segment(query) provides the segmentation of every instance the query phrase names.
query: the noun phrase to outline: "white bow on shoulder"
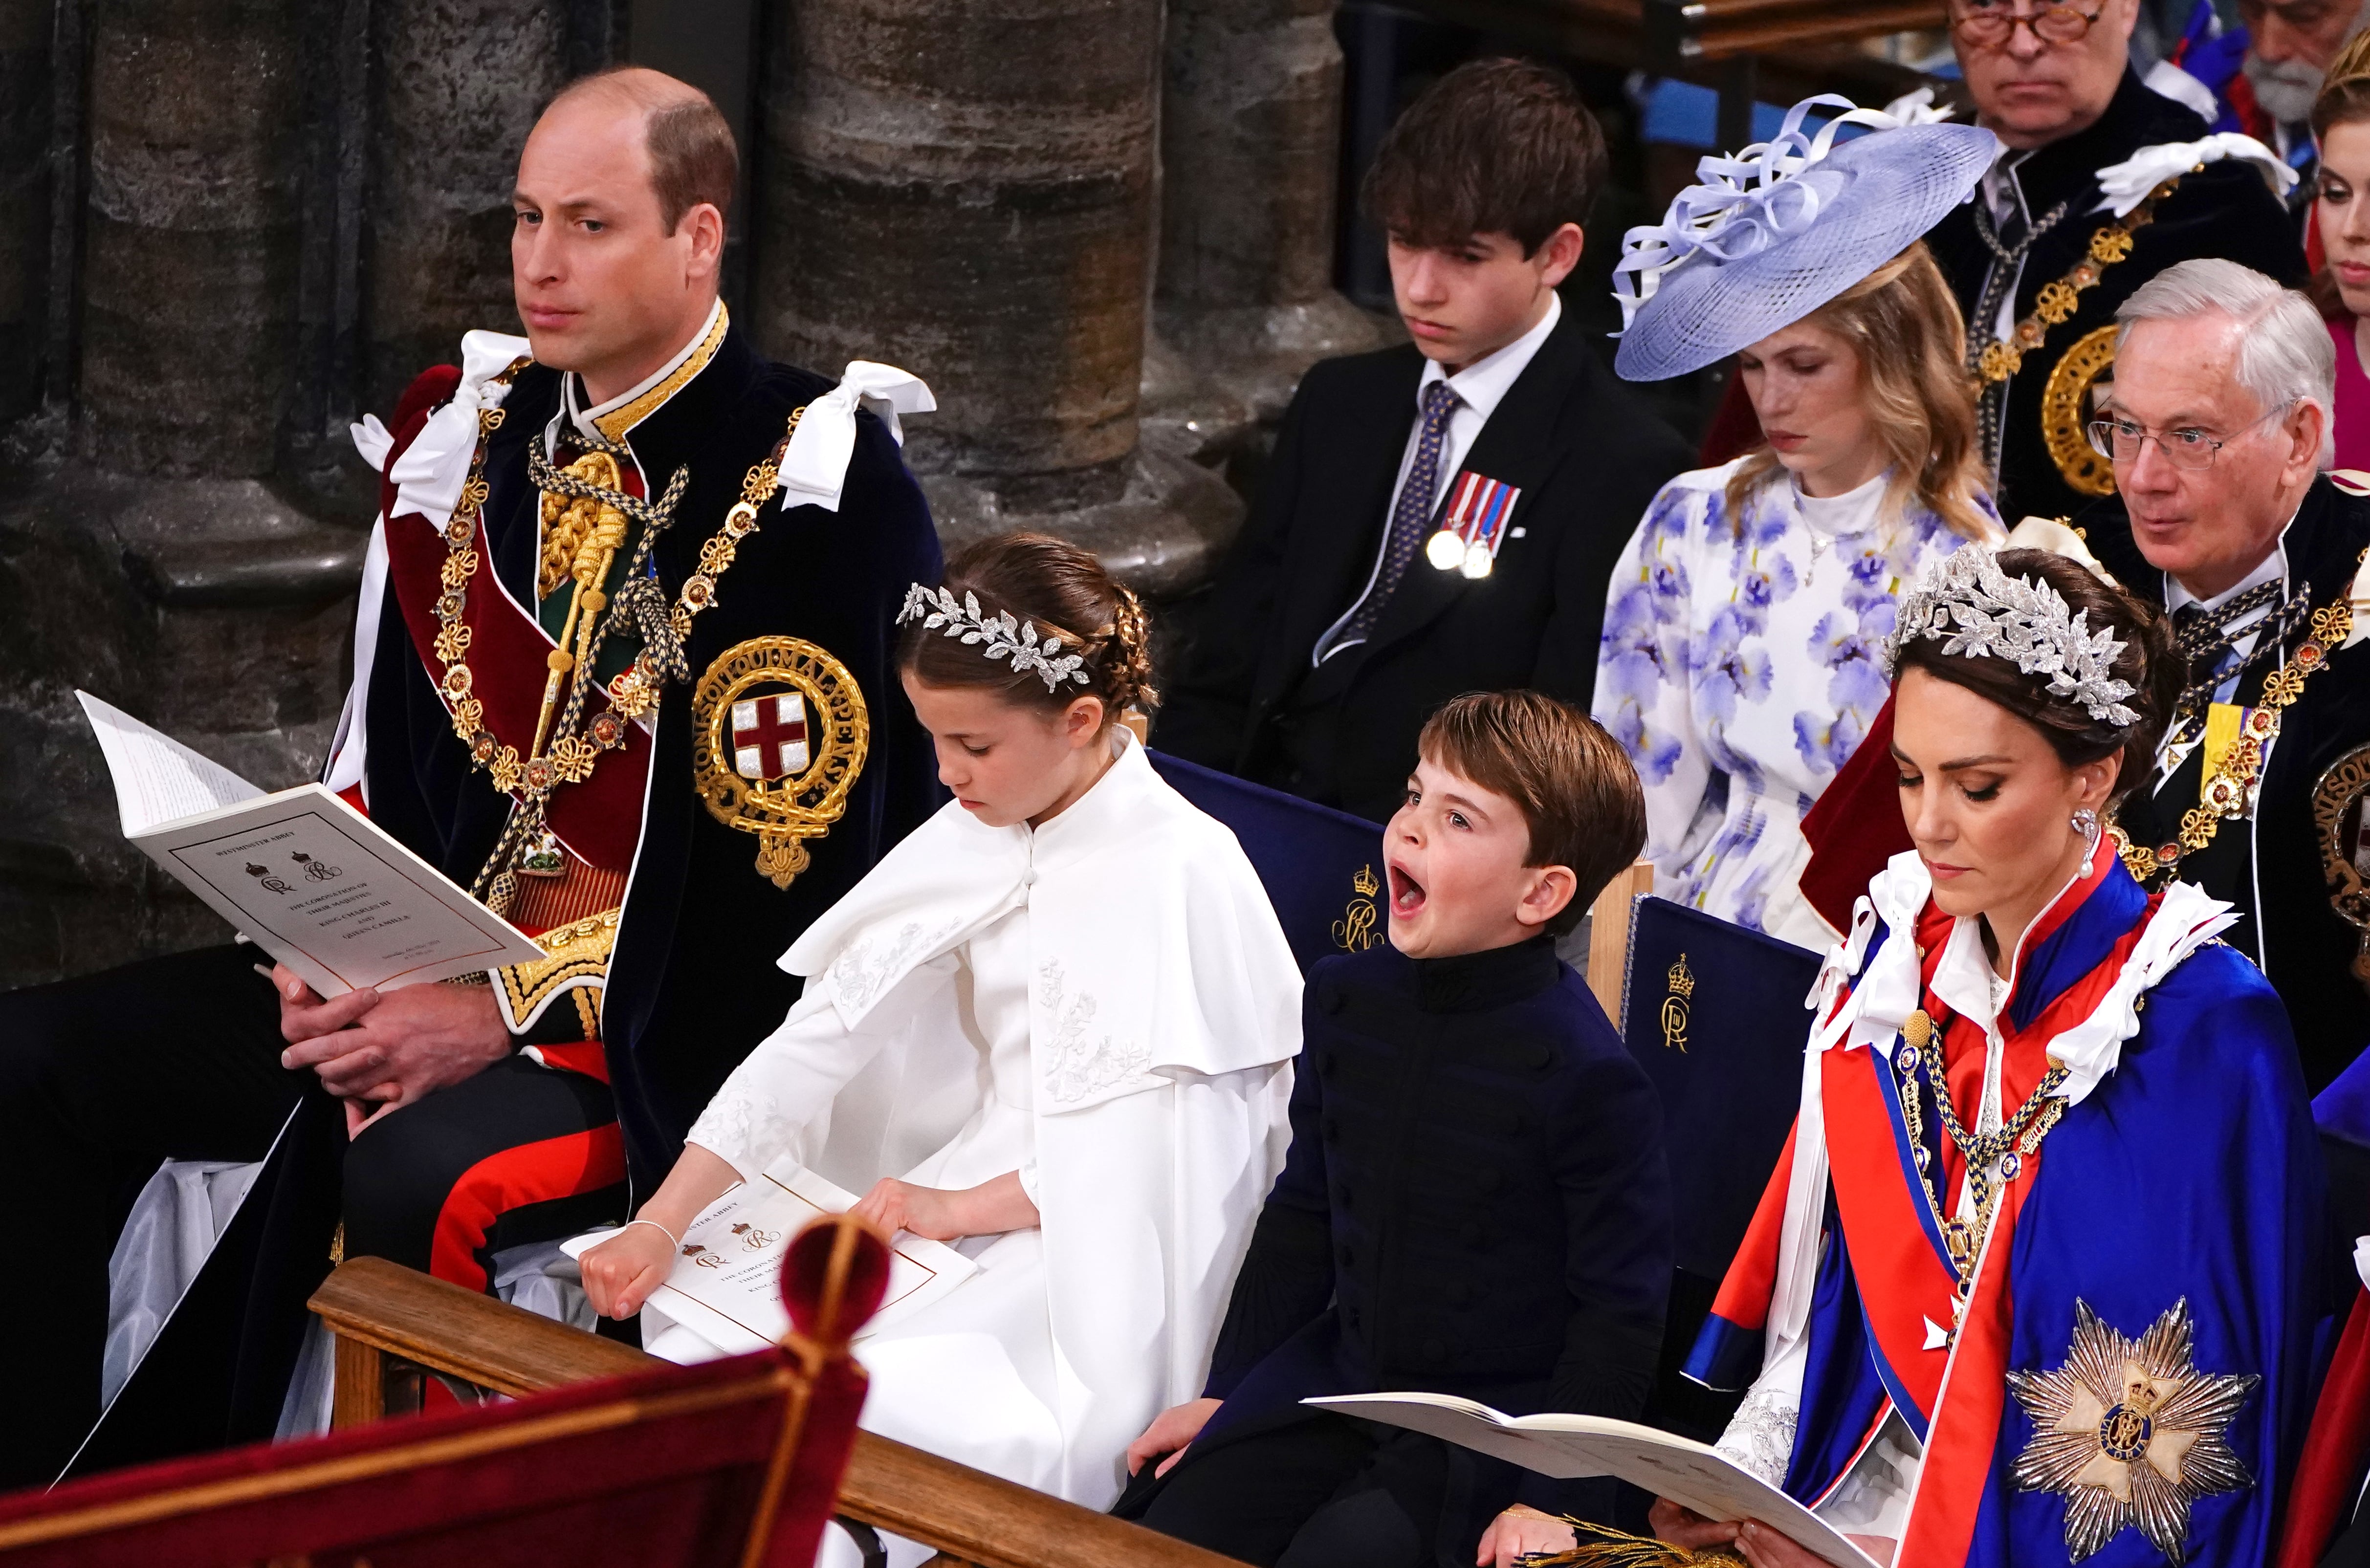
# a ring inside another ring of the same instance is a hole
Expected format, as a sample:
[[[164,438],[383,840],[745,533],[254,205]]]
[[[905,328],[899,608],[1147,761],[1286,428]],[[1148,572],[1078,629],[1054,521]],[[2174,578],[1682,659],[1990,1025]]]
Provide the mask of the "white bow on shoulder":
[[[2254,164],[2276,196],[2284,197],[2300,177],[2269,147],[2254,138],[2236,132],[2222,132],[2191,143],[2165,143],[2141,148],[2128,159],[2097,171],[2102,199],[2093,212],[2111,212],[2119,219],[2132,212],[2163,181],[2229,157]]]
[[[859,360],[848,362],[840,384],[807,405],[778,468],[783,509],[812,503],[833,512],[839,509],[846,471],[853,455],[858,406],[869,406],[902,445],[901,416],[935,410],[935,397],[922,380],[894,366]]]

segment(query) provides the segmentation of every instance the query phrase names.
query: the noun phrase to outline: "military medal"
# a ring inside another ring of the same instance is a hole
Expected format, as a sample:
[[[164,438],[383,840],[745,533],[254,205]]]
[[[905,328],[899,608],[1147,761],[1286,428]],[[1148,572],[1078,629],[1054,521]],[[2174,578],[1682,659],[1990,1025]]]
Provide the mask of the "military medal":
[[[1469,580],[1489,577],[1506,533],[1506,524],[1522,493],[1518,488],[1467,469],[1455,481],[1439,529],[1427,543],[1426,557],[1438,570],[1460,570]]]

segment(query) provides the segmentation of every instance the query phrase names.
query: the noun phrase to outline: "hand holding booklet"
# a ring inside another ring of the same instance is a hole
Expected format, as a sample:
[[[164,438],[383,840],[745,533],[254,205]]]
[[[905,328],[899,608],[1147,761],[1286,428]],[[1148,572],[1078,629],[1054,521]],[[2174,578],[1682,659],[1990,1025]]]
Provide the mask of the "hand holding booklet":
[[[113,776],[123,835],[224,918],[326,998],[361,988],[387,989],[541,959],[542,948],[317,782],[271,795],[88,693],[77,692]]]
[[[647,1303],[731,1355],[751,1353],[779,1342],[791,1327],[779,1282],[782,1253],[788,1242],[816,1219],[854,1207],[856,1196],[786,1158],[751,1182],[735,1185],[696,1218],[686,1230],[670,1277],[651,1293]],[[901,1231],[892,1242],[890,1280],[880,1306],[856,1338],[857,1342],[942,1298],[977,1270],[970,1259],[947,1245]],[[562,1252],[574,1258],[617,1232],[604,1230],[563,1242]]]
[[[1513,1418],[1470,1400],[1431,1392],[1393,1392],[1310,1399],[1307,1404],[1434,1436],[1557,1479],[1613,1475],[1716,1521],[1754,1519],[1839,1568],[1879,1568],[1874,1560],[1786,1494],[1754,1475],[1711,1447],[1645,1425],[1604,1418],[1553,1413]]]

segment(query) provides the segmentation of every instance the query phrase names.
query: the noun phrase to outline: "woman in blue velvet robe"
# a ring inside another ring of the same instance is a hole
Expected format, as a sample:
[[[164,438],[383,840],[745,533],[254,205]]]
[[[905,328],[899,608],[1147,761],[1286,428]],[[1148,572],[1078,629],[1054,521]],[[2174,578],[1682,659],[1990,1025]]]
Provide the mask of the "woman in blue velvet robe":
[[[2311,1359],[2323,1173],[2285,1015],[2261,974],[2217,938],[2228,908],[2181,884],[2152,898],[2129,876],[2100,819],[2152,750],[2169,701],[2164,633],[2151,612],[2061,556],[1972,549],[1931,570],[1906,605],[1893,648],[1903,810],[1916,846],[1873,880],[1823,979],[1796,1130],[1688,1368],[1711,1386],[1751,1389],[1721,1445],[1882,1561],[1908,1564],[2255,1564],[2266,1559]],[[1715,1524],[1664,1502],[1654,1512],[1658,1534],[1689,1547],[1732,1539],[1756,1568],[1816,1562],[1764,1524]]]

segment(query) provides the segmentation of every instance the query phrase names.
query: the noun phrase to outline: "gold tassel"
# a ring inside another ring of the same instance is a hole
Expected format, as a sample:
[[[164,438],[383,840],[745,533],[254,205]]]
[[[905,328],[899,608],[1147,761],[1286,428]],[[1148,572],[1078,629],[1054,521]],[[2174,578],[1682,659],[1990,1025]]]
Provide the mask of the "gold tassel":
[[[1744,1559],[1724,1547],[1696,1553],[1652,1538],[1633,1536],[1595,1524],[1567,1518],[1583,1542],[1570,1551],[1528,1555],[1521,1560],[1525,1568],[1744,1568]]]

